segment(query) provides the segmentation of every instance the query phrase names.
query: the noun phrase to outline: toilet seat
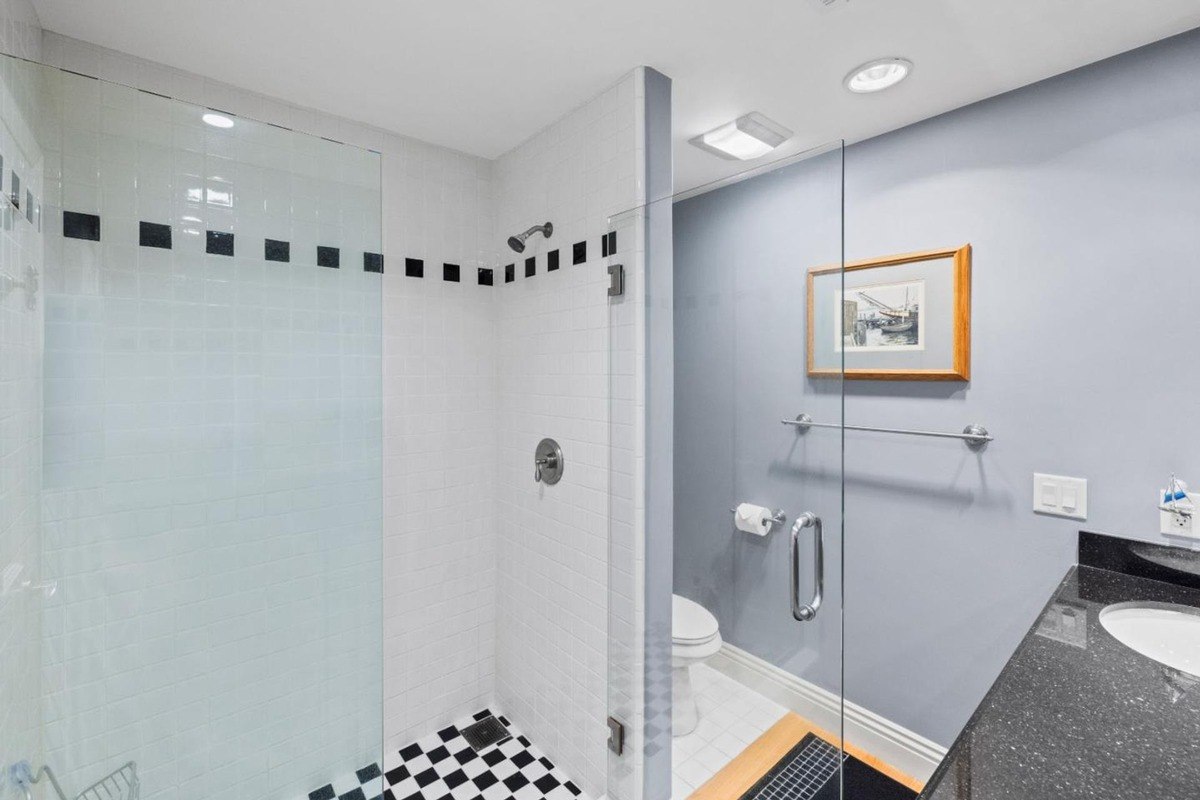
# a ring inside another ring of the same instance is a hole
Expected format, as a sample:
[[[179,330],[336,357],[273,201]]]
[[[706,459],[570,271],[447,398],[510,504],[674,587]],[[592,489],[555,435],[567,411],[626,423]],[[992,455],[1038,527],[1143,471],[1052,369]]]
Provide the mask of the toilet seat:
[[[677,595],[673,595],[672,632],[674,646],[698,647],[708,644],[719,636],[719,625],[714,615],[696,602]]]

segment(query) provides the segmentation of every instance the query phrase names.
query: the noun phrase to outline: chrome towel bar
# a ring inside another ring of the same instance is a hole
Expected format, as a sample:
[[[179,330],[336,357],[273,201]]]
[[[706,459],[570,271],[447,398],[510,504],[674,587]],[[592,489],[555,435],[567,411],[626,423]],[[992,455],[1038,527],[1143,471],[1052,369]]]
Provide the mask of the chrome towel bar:
[[[782,424],[795,427],[798,432],[802,433],[813,427],[908,435],[962,440],[972,450],[982,450],[993,438],[984,426],[968,424],[961,433],[873,427],[814,422],[809,415],[802,413],[793,418],[781,420]]]

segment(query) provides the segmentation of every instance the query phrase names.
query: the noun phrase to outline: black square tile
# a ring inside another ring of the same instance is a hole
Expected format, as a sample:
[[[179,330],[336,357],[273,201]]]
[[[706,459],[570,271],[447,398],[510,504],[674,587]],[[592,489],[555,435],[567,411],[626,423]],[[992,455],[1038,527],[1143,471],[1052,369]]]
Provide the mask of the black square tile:
[[[529,783],[529,779],[521,772],[517,772],[503,780],[503,782],[508,789],[514,792]]]
[[[504,755],[499,749],[494,749],[485,753],[481,756],[485,763],[486,763],[490,766],[495,766],[506,758]]]
[[[527,766],[535,760],[533,756],[527,751],[522,751],[514,755],[511,760],[518,768],[522,769]]]
[[[424,787],[429,785],[438,780],[438,773],[431,767],[414,776],[415,779],[419,786]]]
[[[366,783],[371,780],[380,776],[381,772],[378,764],[371,764],[356,771],[356,775],[360,783]]]
[[[525,277],[533,277],[536,273],[536,257],[527,257],[525,260]]]
[[[559,249],[551,250],[547,255],[547,271],[557,271],[559,268]]]
[[[445,746],[439,746],[426,753],[432,763],[436,764],[450,757],[450,753]]]
[[[460,264],[443,263],[443,280],[450,282],[460,282]]]
[[[584,263],[587,259],[587,242],[584,241],[574,243],[572,250],[573,255],[571,264],[576,265]]]
[[[326,246],[317,246],[317,262],[318,266],[332,268],[340,268],[340,252],[339,248]]]
[[[139,245],[145,247],[172,249],[172,230],[171,225],[141,221],[139,225]]]
[[[607,233],[606,237],[607,239],[607,254],[610,256],[616,255],[617,251],[617,232],[614,230]]]
[[[408,277],[422,278],[424,273],[424,263],[422,259],[410,258],[405,258],[405,275]]]
[[[478,285],[485,286],[492,286],[494,282],[493,270],[489,268],[478,268]]]
[[[460,769],[453,772],[443,777],[443,781],[452,789],[466,782],[468,779],[465,773]]]
[[[518,741],[523,747],[527,748],[531,746],[531,742],[523,735],[518,736]]]
[[[418,791],[404,798],[404,800],[425,800],[423,794],[419,791]]]
[[[557,778],[550,774],[546,774],[533,782],[535,787],[544,794],[547,794],[560,785],[561,785]]]
[[[422,754],[422,750],[418,744],[414,743],[404,748],[399,751],[401,758],[407,761],[413,759]]]
[[[472,715],[475,721],[479,721],[487,717],[492,715],[492,712],[486,708]],[[2,165],[2,160],[0,160],[0,165]]]
[[[382,796],[382,800],[396,800],[395,796],[390,788],[389,789],[385,789]]]
[[[552,762],[547,758],[543,756],[538,759],[539,763],[543,766],[548,770],[553,770],[554,766]]]
[[[571,793],[573,795],[577,796],[581,794],[581,790],[571,781],[567,781],[564,785]]]
[[[477,758],[477,753],[469,747],[467,747],[454,754],[455,759],[457,760],[459,764],[464,764],[464,765]]]
[[[206,252],[213,255],[230,256],[234,256],[234,233],[207,230],[206,247]]]
[[[378,253],[364,252],[363,261],[363,268],[365,272],[382,274],[384,271],[384,259],[383,255]]]
[[[491,772],[487,771],[473,778],[472,781],[479,790],[484,790],[498,782],[498,778]]]
[[[385,773],[385,777],[388,785],[394,785],[409,777],[411,773],[405,765],[401,765]]]
[[[361,787],[357,787],[339,796],[339,800],[366,800],[365,795]]]
[[[497,717],[505,727],[509,727],[510,723],[508,719],[504,716]]]
[[[332,784],[328,784],[320,788],[309,793],[309,800],[331,800],[336,796]]]
[[[447,742],[459,735],[457,727],[451,726],[446,728],[442,729],[437,732],[439,737],[443,742]]]
[[[285,263],[290,262],[290,242],[270,239],[265,239],[264,246],[264,256],[266,261],[283,262]]]
[[[512,283],[515,279],[515,264],[510,264],[505,266],[504,271],[505,279],[505,283]]]
[[[63,211],[63,237],[88,240],[100,241],[100,219],[98,215],[67,211]]]
[[[608,240],[607,234],[605,234],[600,237],[601,249],[601,256],[606,257],[609,255]]]

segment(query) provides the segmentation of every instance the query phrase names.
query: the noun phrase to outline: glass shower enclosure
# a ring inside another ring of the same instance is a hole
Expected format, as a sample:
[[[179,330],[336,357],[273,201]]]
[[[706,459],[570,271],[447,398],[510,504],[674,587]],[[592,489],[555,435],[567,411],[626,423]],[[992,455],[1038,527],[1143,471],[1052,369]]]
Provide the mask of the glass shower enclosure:
[[[139,783],[142,798],[299,797],[381,760],[382,649],[381,624],[381,221],[379,155],[84,76],[6,57],[0,60],[4,205],[0,382],[3,392],[0,553],[2,563],[0,701],[5,770],[27,771],[47,798],[46,764],[70,797],[108,776],[119,791]]]

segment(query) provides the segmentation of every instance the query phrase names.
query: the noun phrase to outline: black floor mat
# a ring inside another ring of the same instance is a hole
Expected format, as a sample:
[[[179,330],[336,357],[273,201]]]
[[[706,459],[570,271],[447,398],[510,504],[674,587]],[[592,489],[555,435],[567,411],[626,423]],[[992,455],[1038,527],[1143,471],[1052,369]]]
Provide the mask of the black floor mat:
[[[852,756],[840,753],[836,747],[810,733],[806,736],[742,796],[739,800],[913,800],[918,794]],[[839,762],[844,766],[839,780]],[[840,792],[844,784],[844,797]]]

